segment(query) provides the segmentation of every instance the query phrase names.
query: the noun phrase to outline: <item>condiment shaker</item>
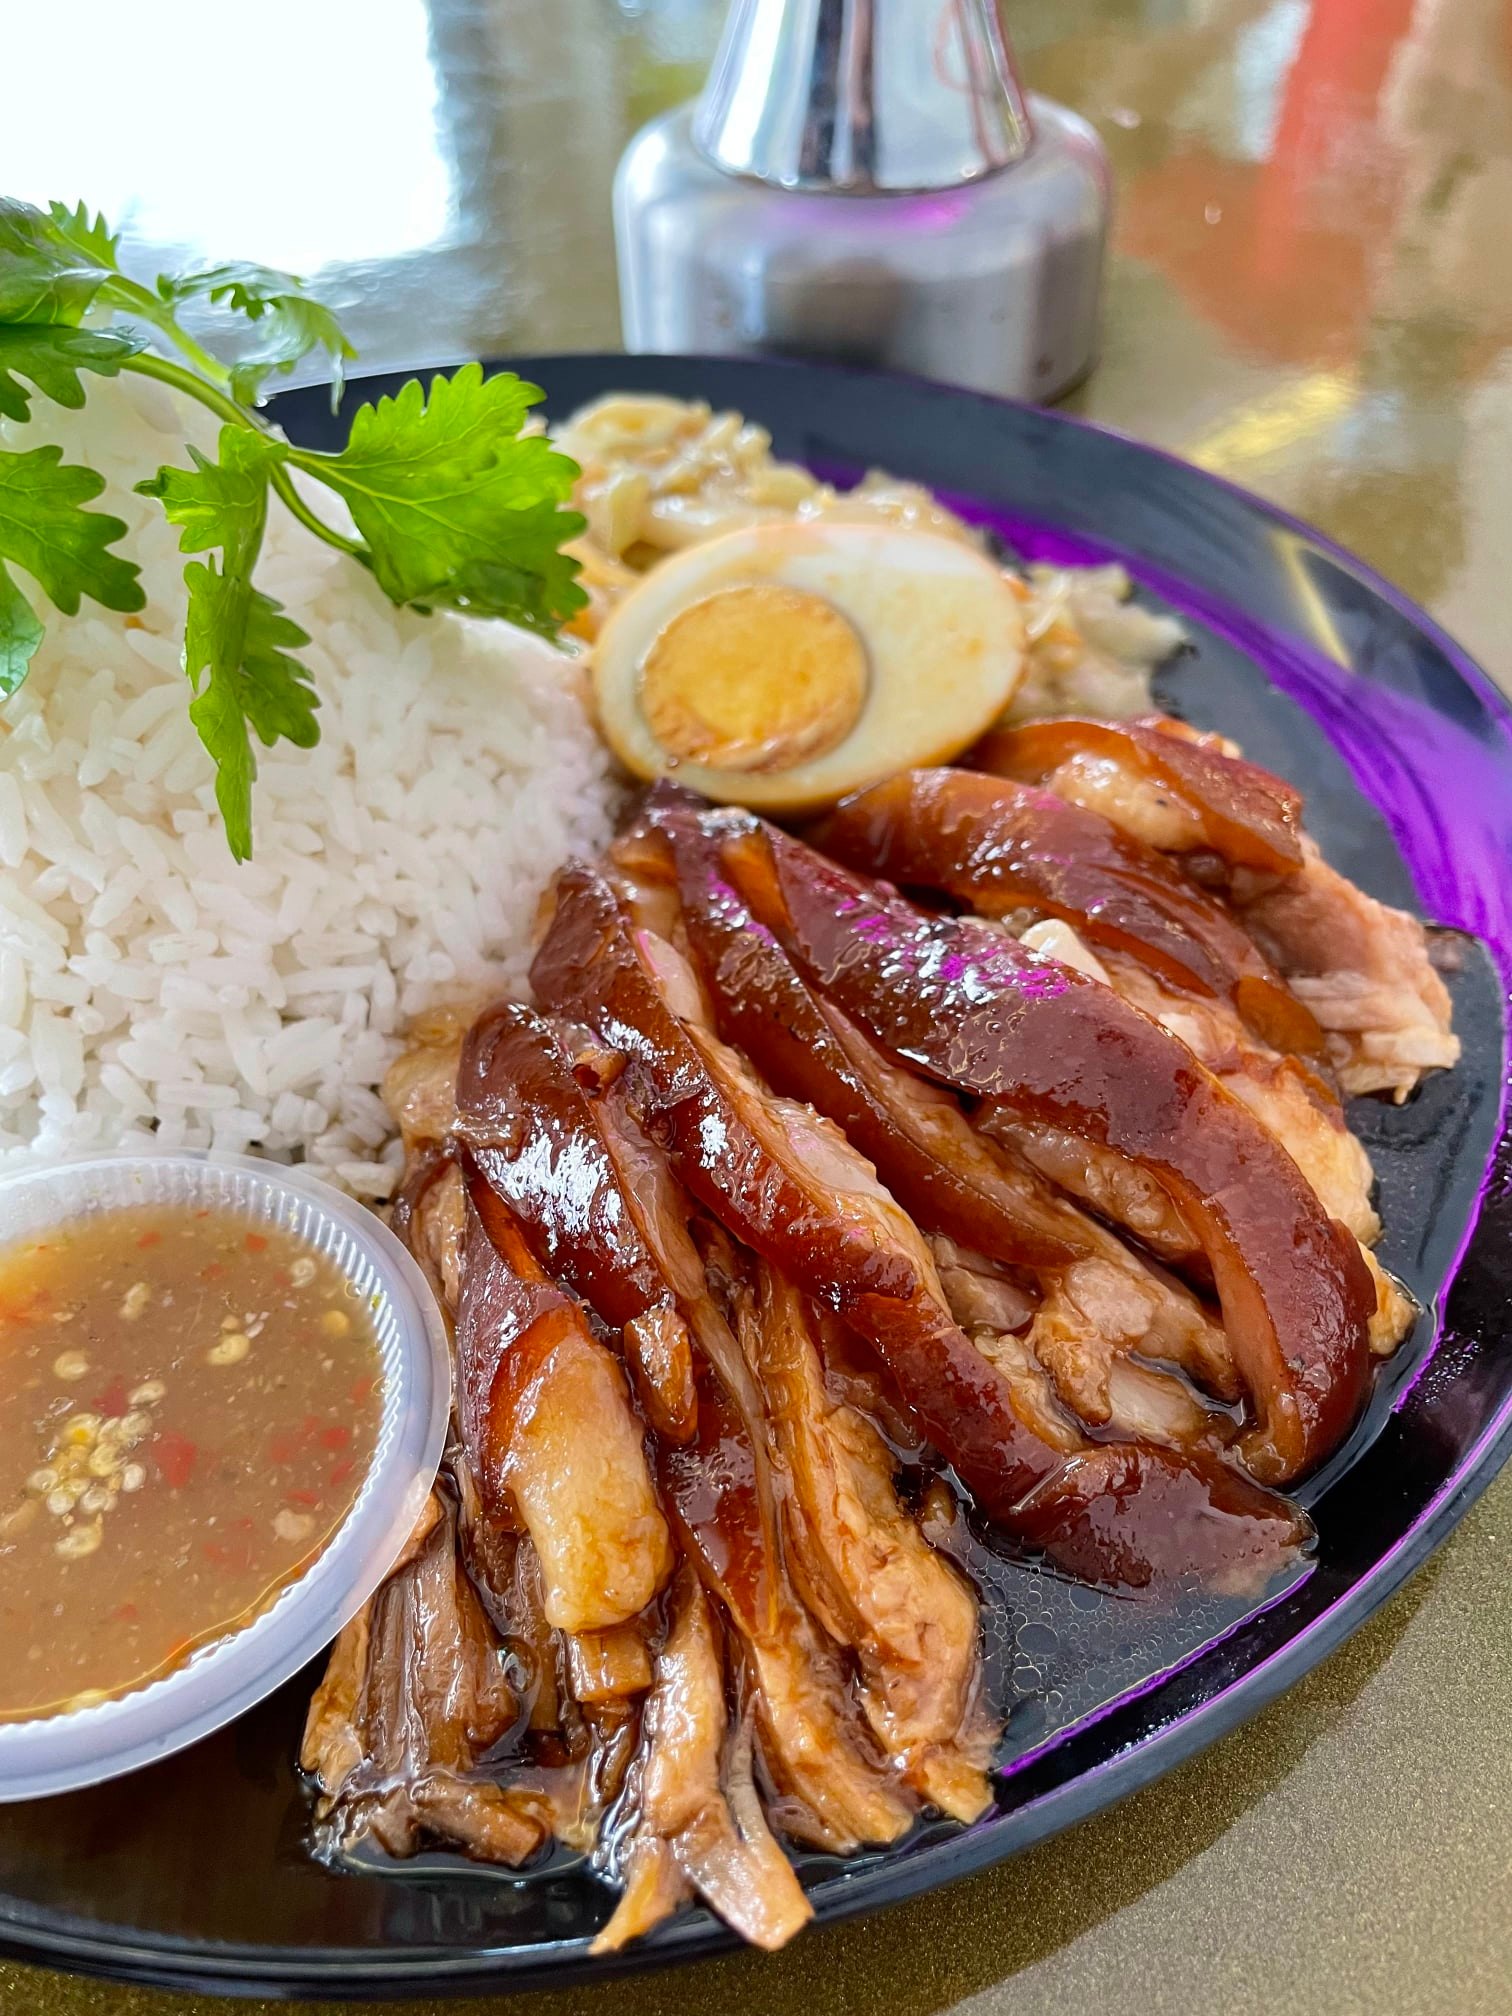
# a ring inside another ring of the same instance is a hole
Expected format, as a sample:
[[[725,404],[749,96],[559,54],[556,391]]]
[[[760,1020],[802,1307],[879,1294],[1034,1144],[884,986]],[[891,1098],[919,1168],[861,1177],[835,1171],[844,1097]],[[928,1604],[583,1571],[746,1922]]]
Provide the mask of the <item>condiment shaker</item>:
[[[1093,361],[1110,195],[1108,160],[1095,130],[1065,107],[1022,91],[1005,31],[1006,0],[733,0],[721,45],[701,98],[651,122],[630,142],[617,171],[614,201],[625,344],[630,351],[807,355],[900,369],[989,392],[1049,400],[1083,376]]]

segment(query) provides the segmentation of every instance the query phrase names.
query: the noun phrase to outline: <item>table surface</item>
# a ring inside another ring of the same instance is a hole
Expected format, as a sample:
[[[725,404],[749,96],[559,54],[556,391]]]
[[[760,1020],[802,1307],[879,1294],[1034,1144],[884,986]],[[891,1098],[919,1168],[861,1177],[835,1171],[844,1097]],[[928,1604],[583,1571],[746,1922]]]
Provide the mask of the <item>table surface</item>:
[[[1512,0],[1017,0],[1010,13],[1027,81],[1094,120],[1116,164],[1118,209],[1102,364],[1070,406],[1187,455],[1298,512],[1357,550],[1430,608],[1512,691],[1512,12]],[[1294,2012],[1294,2016],[1506,2016],[1512,1992],[1512,1586],[1503,1568],[1512,1509],[1509,1471],[1430,1566],[1328,1664],[1244,1730],[1122,1806],[1002,1868],[874,1919],[811,1933],[775,1959],[748,1955],[529,2002],[534,2015],[660,2016],[660,2012],[942,2012]],[[608,189],[618,151],[639,123],[696,88],[723,10],[711,0],[375,0],[260,0],[254,55],[241,11],[157,0],[150,11],[56,0],[7,25],[9,57],[34,75],[59,46],[91,47],[62,115],[53,93],[10,102],[0,136],[0,188],[34,199],[83,193],[129,221],[133,241],[304,270],[343,304],[367,366],[617,343]],[[0,1967],[3,2016],[159,2016],[217,2005]],[[276,147],[256,137],[277,87]]]

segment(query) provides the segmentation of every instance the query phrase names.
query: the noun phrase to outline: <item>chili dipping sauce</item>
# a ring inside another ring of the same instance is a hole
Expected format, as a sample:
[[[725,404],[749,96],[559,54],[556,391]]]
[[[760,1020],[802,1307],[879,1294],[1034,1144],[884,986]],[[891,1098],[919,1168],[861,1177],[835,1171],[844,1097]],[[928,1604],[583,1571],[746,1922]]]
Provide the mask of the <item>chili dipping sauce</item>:
[[[370,1310],[333,1262],[278,1224],[191,1206],[154,1205],[110,1211],[0,1253],[0,1629],[8,1655],[0,1664],[0,1720],[54,1713],[127,1692],[179,1665],[194,1649],[244,1626],[317,1557],[351,1510],[375,1452],[382,1405],[381,1363]]]

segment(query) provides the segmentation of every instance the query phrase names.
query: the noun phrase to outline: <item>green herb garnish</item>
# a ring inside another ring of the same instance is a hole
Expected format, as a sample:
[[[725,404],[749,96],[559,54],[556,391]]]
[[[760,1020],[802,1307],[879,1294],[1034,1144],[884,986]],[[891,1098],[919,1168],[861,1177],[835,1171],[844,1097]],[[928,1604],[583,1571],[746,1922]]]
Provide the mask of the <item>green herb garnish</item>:
[[[566,506],[578,469],[541,435],[520,432],[541,391],[508,373],[486,378],[475,363],[356,409],[347,447],[334,455],[293,447],[270,430],[254,409],[269,380],[315,355],[326,360],[336,398],[353,351],[335,316],[292,276],[254,265],[221,265],[140,284],[120,271],[116,240],[99,217],[55,203],[45,210],[0,198],[0,418],[34,421],[34,393],[73,409],[84,404],[83,375],[147,375],[204,404],[223,421],[214,461],[190,448],[191,468],[164,468],[135,487],[160,502],[190,559],[184,660],[194,725],[216,766],[216,795],[234,856],[249,858],[256,741],[313,747],[319,734],[311,675],[295,654],[310,639],[253,581],[272,493],[313,533],[367,567],[395,603],[502,617],[549,638],[587,602],[563,548],[585,522]],[[119,518],[85,508],[106,486],[95,470],[63,463],[58,447],[0,451],[0,699],[17,690],[45,631],[39,613],[5,563],[23,570],[61,612],[75,614],[84,595],[118,612],[144,606],[137,568],[111,549],[127,530]],[[235,366],[224,365],[182,327],[177,310],[204,299],[253,325],[252,351]],[[342,498],[359,535],[353,539],[327,523],[293,479],[298,471]]]

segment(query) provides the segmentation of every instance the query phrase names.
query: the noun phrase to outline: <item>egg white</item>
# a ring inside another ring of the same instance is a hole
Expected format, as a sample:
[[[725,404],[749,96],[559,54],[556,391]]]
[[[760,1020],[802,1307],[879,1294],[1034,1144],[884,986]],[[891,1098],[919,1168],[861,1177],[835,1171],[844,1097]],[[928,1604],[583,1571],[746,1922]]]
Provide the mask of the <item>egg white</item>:
[[[816,808],[904,768],[949,760],[978,738],[1007,705],[1023,672],[1023,620],[1018,598],[1001,570],[973,548],[940,534],[883,524],[799,521],[742,528],[685,550],[657,565],[612,611],[593,649],[594,690],[602,729],[614,752],[632,773],[647,780],[669,775],[714,801],[793,813]],[[639,703],[640,669],[655,638],[688,605],[731,587],[775,581],[823,598],[847,618],[866,646],[869,677],[863,708],[851,731],[831,749],[779,772],[729,771],[673,757],[658,745]]]

